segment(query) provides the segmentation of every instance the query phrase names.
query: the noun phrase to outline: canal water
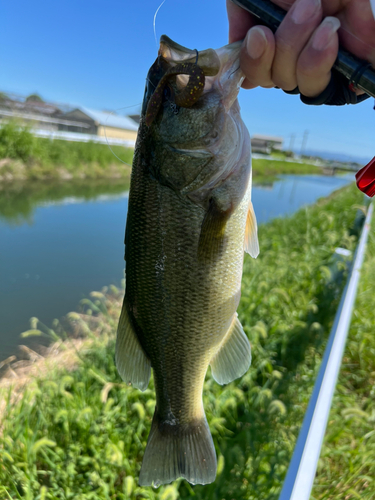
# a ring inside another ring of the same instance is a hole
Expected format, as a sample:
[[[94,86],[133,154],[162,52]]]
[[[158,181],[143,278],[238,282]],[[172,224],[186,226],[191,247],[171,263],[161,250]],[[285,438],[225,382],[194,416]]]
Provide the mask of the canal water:
[[[110,284],[119,286],[124,275],[124,236],[128,199],[128,187],[119,181],[104,184],[87,182],[69,183],[49,186],[41,185],[16,186],[9,190],[0,192],[0,362],[15,352],[20,343],[31,345],[26,339],[20,339],[20,333],[30,328],[30,317],[36,317],[49,326],[54,318],[60,318],[69,311],[76,310],[79,301],[93,291]],[[310,204],[352,181],[352,176],[340,177],[312,176],[282,176],[279,180],[269,185],[253,187],[253,202],[259,225],[273,218],[291,214],[305,204]]]

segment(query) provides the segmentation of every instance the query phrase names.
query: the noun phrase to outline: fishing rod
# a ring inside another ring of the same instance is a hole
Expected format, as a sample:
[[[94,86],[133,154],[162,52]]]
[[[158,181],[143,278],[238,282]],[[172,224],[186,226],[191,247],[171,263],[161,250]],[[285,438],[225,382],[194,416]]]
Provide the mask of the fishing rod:
[[[360,59],[344,49],[340,47],[337,58],[333,67],[347,78],[350,83],[354,83],[356,87],[362,90],[369,95],[375,98],[375,71],[368,62]],[[268,0],[232,0],[233,2],[257,17],[274,32],[275,32],[286,15],[286,11],[274,4]]]
[[[375,97],[375,72],[368,61],[362,60],[340,47],[337,58],[333,67],[347,78],[349,83],[362,90],[370,96]],[[286,11],[274,4],[269,0],[233,0],[231,1],[257,17],[274,32],[275,32],[286,15]],[[375,196],[375,156],[370,162],[356,173],[356,182],[359,189],[366,194],[371,197]]]

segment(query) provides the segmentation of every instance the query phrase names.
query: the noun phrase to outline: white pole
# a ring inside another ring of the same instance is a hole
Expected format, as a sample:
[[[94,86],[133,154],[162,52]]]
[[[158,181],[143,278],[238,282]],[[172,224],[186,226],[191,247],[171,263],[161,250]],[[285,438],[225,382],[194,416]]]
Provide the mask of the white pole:
[[[279,500],[309,500],[326,428],[333,396],[340,367],[347,336],[356,295],[361,266],[363,261],[373,209],[373,205],[371,202],[368,211],[361,236],[353,262],[351,272],[344,290],[327,345],[319,372],[300,432]]]

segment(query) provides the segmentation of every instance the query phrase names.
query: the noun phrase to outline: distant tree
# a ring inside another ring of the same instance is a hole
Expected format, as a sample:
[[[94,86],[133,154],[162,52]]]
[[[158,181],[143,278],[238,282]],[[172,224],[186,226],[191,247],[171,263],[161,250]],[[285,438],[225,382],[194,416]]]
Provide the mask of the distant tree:
[[[26,96],[25,102],[44,102],[44,100],[39,95],[35,93],[36,94],[32,94],[27,97]]]

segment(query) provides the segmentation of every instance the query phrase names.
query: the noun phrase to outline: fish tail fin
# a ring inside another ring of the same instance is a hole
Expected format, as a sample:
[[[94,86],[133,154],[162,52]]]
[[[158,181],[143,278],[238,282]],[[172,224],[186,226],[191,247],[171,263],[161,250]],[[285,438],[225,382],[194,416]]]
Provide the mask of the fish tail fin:
[[[162,421],[158,415],[156,410],[154,416],[144,456],[139,478],[139,486],[156,486],[169,483],[180,477],[184,478],[193,484],[205,484],[212,483],[216,476],[217,463],[214,445],[208,424],[205,415],[187,424],[173,424],[170,420]]]

